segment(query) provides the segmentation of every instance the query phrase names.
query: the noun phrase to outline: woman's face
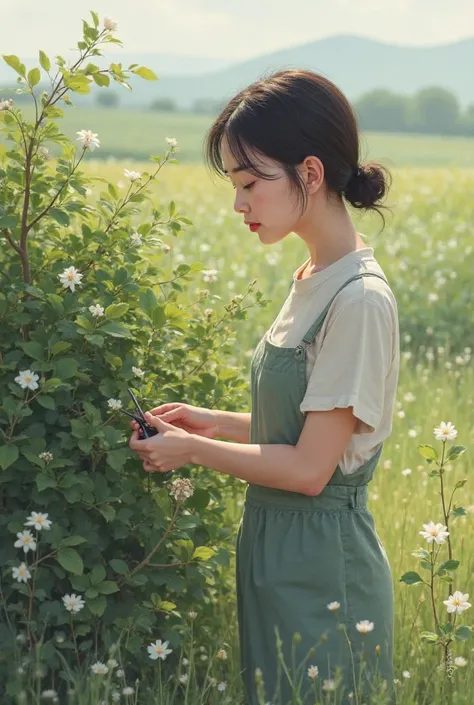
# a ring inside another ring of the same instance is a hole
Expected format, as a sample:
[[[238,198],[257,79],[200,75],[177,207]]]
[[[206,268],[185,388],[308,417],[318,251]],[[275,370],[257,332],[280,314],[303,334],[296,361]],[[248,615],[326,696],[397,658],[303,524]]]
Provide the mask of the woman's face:
[[[224,167],[235,189],[234,210],[242,216],[242,220],[246,223],[258,223],[259,227],[256,231],[260,240],[263,244],[272,244],[280,241],[290,233],[295,231],[300,216],[300,212],[296,200],[296,194],[290,191],[290,182],[282,167],[272,160],[263,157],[259,158],[257,166],[266,174],[276,177],[270,180],[257,177],[249,172],[240,170],[238,164],[230,151],[226,138],[224,136],[221,146],[221,154]]]

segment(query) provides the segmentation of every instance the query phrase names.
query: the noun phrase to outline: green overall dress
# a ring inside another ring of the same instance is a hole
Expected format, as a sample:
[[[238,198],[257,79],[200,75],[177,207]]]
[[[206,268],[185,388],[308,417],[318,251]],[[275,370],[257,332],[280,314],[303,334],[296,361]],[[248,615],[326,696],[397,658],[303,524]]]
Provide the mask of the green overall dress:
[[[393,617],[393,588],[391,572],[385,551],[375,530],[373,517],[367,508],[368,488],[382,451],[381,445],[374,456],[352,474],[344,475],[338,466],[321,494],[314,496],[249,484],[236,542],[236,566],[237,600],[242,674],[248,705],[258,705],[255,669],[260,669],[265,686],[265,703],[294,703],[288,677],[278,665],[275,626],[281,640],[281,652],[290,671],[293,648],[295,669],[303,663],[310,648],[317,647],[305,664],[302,693],[315,684],[307,675],[308,666],[318,666],[320,685],[326,679],[334,680],[338,667],[341,696],[330,702],[355,703],[349,696],[359,682],[359,692],[365,693],[374,674],[387,681],[389,691],[392,683]],[[364,276],[383,276],[365,272],[348,279],[329,302],[296,348],[276,347],[264,337],[257,346],[251,364],[252,410],[249,443],[296,445],[306,420],[299,408],[306,391],[306,350],[320,329],[334,299],[347,284]],[[374,623],[373,630],[364,635],[355,627],[362,619]],[[335,601],[341,604],[337,611],[330,611],[326,605]],[[299,633],[299,643],[292,644],[294,633]],[[347,635],[338,627],[338,623],[345,624]]]

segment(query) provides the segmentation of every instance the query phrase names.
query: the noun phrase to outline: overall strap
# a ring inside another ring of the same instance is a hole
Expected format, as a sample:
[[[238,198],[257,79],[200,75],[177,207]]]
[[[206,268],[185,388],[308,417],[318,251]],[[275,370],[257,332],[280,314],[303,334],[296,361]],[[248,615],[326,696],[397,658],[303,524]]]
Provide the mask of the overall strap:
[[[372,276],[380,278],[388,284],[388,282],[386,278],[379,274],[370,272],[364,272],[352,277],[343,284],[334,295],[304,336],[301,343],[297,346],[297,351],[306,350],[309,346],[322,325],[327,314],[330,308],[340,291],[346,287],[350,283],[365,276]]]

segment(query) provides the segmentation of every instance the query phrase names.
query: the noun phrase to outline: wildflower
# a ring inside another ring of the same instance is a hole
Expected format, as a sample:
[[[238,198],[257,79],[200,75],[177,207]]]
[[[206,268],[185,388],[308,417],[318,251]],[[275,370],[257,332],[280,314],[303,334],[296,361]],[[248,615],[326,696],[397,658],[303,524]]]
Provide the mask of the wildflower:
[[[19,582],[23,582],[25,583],[32,577],[25,563],[23,561],[19,567],[12,567],[13,578]]]
[[[207,283],[211,283],[217,281],[217,279],[218,271],[214,269],[209,269],[211,270],[203,270],[202,273],[203,277],[203,281]]]
[[[51,159],[51,155],[49,151],[46,147],[42,146],[40,146],[37,151],[38,156],[42,157],[43,159],[47,160]]]
[[[181,502],[191,497],[194,493],[193,485],[189,479],[184,478],[180,478],[173,481],[171,485],[170,494],[176,501]]]
[[[448,613],[455,613],[459,615],[464,611],[468,609],[472,605],[468,602],[469,594],[464,594],[459,591],[455,591],[454,594],[449,596],[448,600],[444,600],[443,602],[447,607]]]
[[[124,670],[122,669],[118,669],[116,672],[116,677],[118,678],[122,678],[124,675]]]
[[[83,598],[73,593],[71,594],[66,594],[62,599],[66,610],[73,613],[77,613],[82,610],[85,605]]]
[[[459,656],[454,659],[455,666],[460,667],[462,667],[461,668],[466,666],[468,662],[464,657]]]
[[[308,672],[307,673],[309,678],[314,679],[319,675],[319,670],[317,666],[313,665],[308,668]]]
[[[217,686],[217,690],[220,692],[224,692],[226,690],[227,684],[226,682],[220,682]]]
[[[192,610],[188,612],[188,617],[189,615],[190,619],[195,619],[197,616],[197,612],[193,610]],[[184,664],[184,659],[183,662]]]
[[[132,245],[137,246],[143,245],[143,241],[141,236],[137,231],[133,231],[130,236],[130,240]]]
[[[334,602],[330,602],[327,606],[327,609],[334,612],[340,609],[340,603],[336,601],[332,601]]]
[[[222,649],[219,649],[215,657],[221,660],[227,660],[228,657],[227,652],[225,649],[221,648]]]
[[[145,372],[141,369],[137,367],[132,367],[132,372],[133,372],[135,376],[140,377],[140,378],[144,376]]]
[[[105,16],[103,22],[104,28],[109,31],[116,31],[118,27],[118,23],[111,18],[107,16]]]
[[[22,532],[17,533],[18,540],[15,542],[14,547],[18,548],[22,548],[26,554],[29,550],[34,551],[36,548],[36,541],[33,536],[29,530],[25,530]]]
[[[89,311],[93,317],[97,318],[103,316],[104,314],[104,308],[98,304],[93,305],[89,306]]]
[[[189,660],[187,658],[183,658],[182,661],[182,662],[184,666],[188,666],[189,664]]]
[[[367,620],[362,620],[356,624],[356,628],[360,633],[365,634],[366,634],[374,630],[374,623]]]
[[[39,454],[39,458],[43,460],[46,464],[47,463],[51,462],[54,458],[53,454],[49,452],[43,452]]]
[[[124,174],[126,178],[129,178],[131,182],[134,182],[140,179],[141,179],[141,173],[136,171],[130,171],[126,169],[124,169]]]
[[[112,410],[117,411],[121,409],[122,407],[122,402],[119,400],[114,398],[110,398],[109,400],[108,398],[108,405]]]
[[[149,655],[149,657],[153,660],[160,658],[163,660],[165,660],[168,654],[172,653],[172,649],[167,649],[169,642],[167,641],[163,642],[160,640],[156,640],[154,643],[150,644],[147,648]]]
[[[107,674],[109,670],[107,666],[103,663],[99,661],[97,661],[97,662],[91,665],[91,669],[94,674],[97,675],[105,675]]]
[[[107,666],[112,669],[116,668],[118,666],[118,662],[114,659],[109,659],[107,662]]]
[[[408,670],[404,670],[402,673],[402,676],[406,679],[412,678],[411,677],[411,675],[409,671]]]
[[[22,370],[14,380],[23,389],[27,388],[33,391],[39,387],[38,383],[39,375],[30,370]]]
[[[172,149],[176,149],[178,146],[178,142],[176,138],[166,137],[165,141],[169,144]]]
[[[433,543],[433,541],[439,544],[445,543],[449,533],[446,526],[440,523],[435,524],[431,521],[427,524],[423,524],[424,531],[420,531],[419,534],[423,536],[427,541],[429,543]]]
[[[1,100],[0,103],[0,112],[10,110],[13,106],[13,101],[12,99],[9,99],[5,100]]]
[[[77,139],[81,144],[81,145],[84,150],[89,149],[90,151],[94,151],[94,149],[100,147],[100,142],[98,138],[98,134],[94,133],[90,130],[82,130],[77,132]]]
[[[439,426],[434,428],[434,436],[436,440],[444,441],[453,440],[457,437],[457,432],[454,425],[450,422],[441,422]]]
[[[75,291],[75,287],[81,285],[81,279],[83,278],[83,274],[78,271],[74,266],[65,269],[62,273],[58,275],[59,280],[64,287],[69,288],[73,292]]]
[[[57,699],[57,692],[52,689],[48,689],[50,690],[46,690],[41,693],[41,698],[48,700],[46,699],[52,700]]]
[[[335,680],[331,679],[323,680],[323,684],[322,689],[326,691],[335,691],[336,689],[336,684]]]
[[[407,476],[411,474],[413,469],[407,468],[403,470],[402,471],[402,475]]]
[[[133,695],[135,691],[134,690],[132,687],[128,686],[127,686],[123,688],[122,693],[122,694],[126,696]]]
[[[186,672],[179,677],[179,681],[183,684],[185,684],[187,683],[189,679],[189,676]]]
[[[48,519],[48,513],[44,513],[46,514],[35,512],[33,511],[26,521],[24,526],[32,526],[38,531],[43,530],[41,529],[49,530],[52,523],[52,521]]]

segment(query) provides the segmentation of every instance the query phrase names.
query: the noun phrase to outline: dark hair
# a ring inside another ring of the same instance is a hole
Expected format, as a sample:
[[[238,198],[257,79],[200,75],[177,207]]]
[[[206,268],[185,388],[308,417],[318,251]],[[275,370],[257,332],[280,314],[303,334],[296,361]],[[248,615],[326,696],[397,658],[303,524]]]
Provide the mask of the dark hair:
[[[222,138],[226,137],[232,154],[241,167],[260,178],[271,179],[249,156],[248,149],[263,155],[280,163],[284,169],[303,209],[307,203],[307,193],[296,166],[308,156],[317,156],[324,165],[326,185],[329,191],[343,197],[356,208],[380,211],[382,201],[388,189],[389,174],[385,167],[373,162],[361,165],[359,161],[359,135],[356,116],[348,100],[336,85],[319,74],[308,70],[290,69],[276,72],[251,84],[228,102],[209,130],[205,144],[205,160],[209,167],[221,176],[226,176],[220,150]]]

